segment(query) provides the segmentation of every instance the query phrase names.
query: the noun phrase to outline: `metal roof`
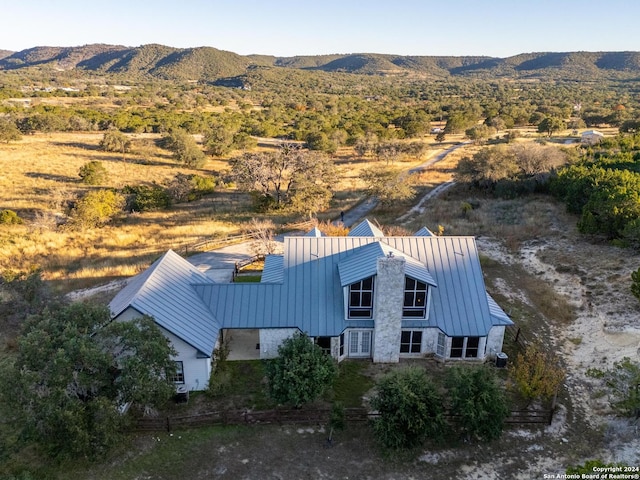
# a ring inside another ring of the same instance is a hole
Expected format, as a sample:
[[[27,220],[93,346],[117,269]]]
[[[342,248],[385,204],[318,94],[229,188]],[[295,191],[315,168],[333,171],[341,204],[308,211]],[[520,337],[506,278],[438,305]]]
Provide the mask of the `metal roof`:
[[[379,244],[361,250],[367,259],[370,251],[392,249],[407,260],[406,265],[421,266],[432,278],[431,300],[428,320],[419,323],[424,327],[439,327],[447,336],[486,336],[493,325],[502,325],[508,317],[497,314],[495,308],[491,312],[474,237],[443,236],[379,237],[368,236],[350,237],[285,237],[282,273],[282,283],[234,284],[221,284],[203,283],[194,287],[223,328],[298,328],[312,336],[336,336],[349,327],[374,326],[371,320],[345,320],[344,301],[341,277],[351,271],[348,260],[358,249],[375,243]]]
[[[220,325],[197,294],[192,284],[213,283],[194,266],[170,249],[148,269],[131,280],[126,287],[117,294],[109,305],[113,319],[130,307],[144,314],[152,316],[159,325],[194,347],[203,355],[211,356],[217,339]]]
[[[261,283],[282,283],[283,279],[283,271],[284,257],[281,255],[267,255],[265,258],[263,270],[261,278]]]
[[[367,219],[366,219],[351,229],[348,234],[349,237],[385,237],[382,231],[374,225]]]
[[[434,235],[432,231],[425,227],[423,227],[415,233],[414,232],[414,236],[432,236]]]
[[[422,281],[436,287],[434,279],[423,264],[400,251],[380,242],[375,242],[357,248],[351,251],[350,255],[346,258],[338,263],[338,268],[341,284],[343,287],[372,276],[377,273],[377,259],[381,257],[392,255],[398,257],[405,258],[405,273],[412,278]]]
[[[502,325],[507,326],[513,325],[513,321],[509,317],[491,296],[488,292],[487,297],[490,313],[493,320],[493,325],[498,326]]]
[[[305,236],[314,237],[321,237],[325,235],[316,227],[315,227],[309,231]]]

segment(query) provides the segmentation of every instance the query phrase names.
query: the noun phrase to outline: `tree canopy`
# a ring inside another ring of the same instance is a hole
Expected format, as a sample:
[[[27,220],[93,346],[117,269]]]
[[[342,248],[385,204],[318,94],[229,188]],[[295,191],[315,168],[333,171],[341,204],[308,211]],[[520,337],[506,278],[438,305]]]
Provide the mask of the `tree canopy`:
[[[258,205],[264,208],[278,208],[291,207],[295,210],[311,214],[325,208],[332,195],[331,188],[335,181],[335,168],[331,159],[317,152],[309,152],[294,144],[284,144],[277,151],[248,153],[232,160],[231,178],[237,183],[239,188],[245,191],[254,193]]]
[[[455,416],[455,420],[460,430],[469,436],[476,436],[483,439],[491,440],[500,436],[503,428],[504,421],[509,414],[509,410],[503,388],[498,385],[494,372],[486,367],[472,367],[456,366],[448,370],[447,380],[448,392],[450,403],[450,413]]]
[[[108,307],[81,303],[48,309],[28,320],[18,342],[18,355],[14,362],[4,365],[1,378],[3,402],[10,406],[11,418],[25,442],[38,444],[52,457],[82,456],[93,457],[103,454],[120,439],[125,418],[120,411],[130,401],[142,406],[155,406],[165,401],[174,390],[170,380],[176,364],[170,359],[173,351],[168,341],[149,317],[126,322],[111,322]]]
[[[368,195],[376,197],[380,201],[382,205],[389,206],[396,202],[412,199],[415,195],[415,190],[413,187],[413,180],[412,176],[402,169],[391,166],[374,166],[364,170],[359,177],[365,182]]]
[[[377,437],[385,447],[396,449],[414,447],[420,445],[425,438],[442,436],[446,426],[444,419],[443,403],[436,387],[423,369],[414,367],[402,370],[398,370],[386,375],[377,383],[377,392],[371,400],[372,407],[379,412],[380,417],[375,420],[373,427]]]
[[[337,374],[337,367],[332,357],[325,354],[319,346],[314,344],[310,338],[305,334],[296,333],[295,335],[284,340],[278,349],[278,357],[268,362],[266,367],[270,393],[273,398],[280,403],[292,405],[297,407],[317,399],[333,382]]]

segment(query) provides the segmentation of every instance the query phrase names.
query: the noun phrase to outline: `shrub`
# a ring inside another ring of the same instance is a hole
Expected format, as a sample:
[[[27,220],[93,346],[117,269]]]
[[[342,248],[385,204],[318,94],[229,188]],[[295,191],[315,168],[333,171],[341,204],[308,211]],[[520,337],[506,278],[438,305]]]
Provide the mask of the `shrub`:
[[[125,202],[123,195],[112,190],[105,189],[87,193],[84,197],[79,200],[71,211],[72,223],[75,227],[86,228],[100,226],[108,222],[117,215],[122,212]]]
[[[270,396],[279,403],[292,405],[296,407],[315,400],[332,384],[337,375],[337,368],[334,360],[329,355],[325,355],[321,348],[313,343],[306,334],[295,333],[292,337],[285,339],[278,349],[278,357],[268,362],[266,366],[267,377],[269,382]]]
[[[99,145],[102,150],[109,152],[114,152],[125,153],[129,151],[131,146],[131,142],[129,138],[124,134],[118,130],[110,130],[105,133]]]
[[[506,398],[503,390],[498,384],[494,373],[486,367],[470,367],[456,366],[448,370],[447,383],[451,405],[450,411],[455,417],[455,421],[461,431],[469,437],[474,436],[488,440],[497,438],[501,435],[505,419],[509,414]]]
[[[526,399],[532,400],[538,398],[549,399],[555,395],[565,376],[565,371],[559,364],[558,359],[553,357],[550,353],[544,352],[537,344],[532,344],[527,347],[523,353],[519,353],[509,370],[513,380],[520,394]]]
[[[387,448],[398,449],[418,446],[426,437],[438,437],[444,432],[445,426],[443,413],[442,400],[436,388],[424,371],[418,368],[408,368],[393,372],[382,378],[377,387],[377,393],[371,400],[372,407],[380,413],[380,417],[374,421],[373,428],[379,441]]]
[[[15,211],[9,209],[0,211],[0,224],[22,224],[23,220],[18,215]]]
[[[163,188],[156,184],[149,185],[125,186],[122,192],[127,195],[126,209],[130,212],[134,211],[139,212],[165,209],[170,207],[171,203],[171,199],[168,192]]]
[[[100,185],[106,183],[108,177],[108,173],[106,169],[101,162],[97,161],[91,161],[84,164],[79,170],[79,175],[81,179],[82,183],[90,185]]]
[[[167,186],[168,194],[173,202],[177,203],[194,201],[203,197],[203,196],[214,192],[216,184],[214,177],[205,177],[195,174],[192,175],[179,173],[174,178]]]

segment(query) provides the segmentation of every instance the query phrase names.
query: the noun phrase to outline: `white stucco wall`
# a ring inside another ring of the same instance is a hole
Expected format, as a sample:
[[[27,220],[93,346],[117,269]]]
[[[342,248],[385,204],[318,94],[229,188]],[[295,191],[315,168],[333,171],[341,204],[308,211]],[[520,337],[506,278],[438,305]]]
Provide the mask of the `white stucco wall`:
[[[296,328],[275,328],[273,329],[262,329],[259,331],[260,347],[260,359],[268,359],[277,357],[278,353],[277,351],[282,341],[294,335],[295,332],[299,332],[300,330]]]
[[[505,330],[505,326],[495,326],[490,329],[487,339],[486,348],[486,353],[487,357],[491,359],[495,359],[496,355],[502,351]]]
[[[184,385],[190,390],[204,390],[207,388],[211,372],[211,358],[197,358],[198,350],[163,328],[159,326],[160,329],[165,336],[172,344],[177,353],[172,359],[183,362],[184,375],[185,381]],[[142,316],[138,311],[132,308],[128,308],[115,319],[118,321],[128,321]]]

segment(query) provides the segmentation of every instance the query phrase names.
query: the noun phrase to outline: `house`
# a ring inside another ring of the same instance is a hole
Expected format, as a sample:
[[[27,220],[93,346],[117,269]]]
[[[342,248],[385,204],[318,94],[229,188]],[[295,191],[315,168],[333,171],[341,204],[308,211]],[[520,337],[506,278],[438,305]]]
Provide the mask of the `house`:
[[[483,361],[501,352],[505,328],[513,323],[486,291],[475,239],[469,236],[435,236],[425,227],[412,236],[387,237],[366,219],[343,237],[326,237],[314,232],[306,236],[285,237],[283,254],[267,256],[260,283],[215,283],[171,250],[127,285],[109,304],[115,320],[125,320],[141,314],[152,315],[176,348],[179,373],[176,380],[195,390],[205,388],[215,345],[225,341],[230,347],[229,359],[265,359],[275,357],[282,341],[298,331],[304,332],[338,361],[348,358],[369,358],[374,362],[398,362],[400,358],[433,355],[444,360],[468,360]]]
[[[581,134],[581,144],[594,145],[599,143],[604,139],[604,134],[596,130],[587,130]]]

